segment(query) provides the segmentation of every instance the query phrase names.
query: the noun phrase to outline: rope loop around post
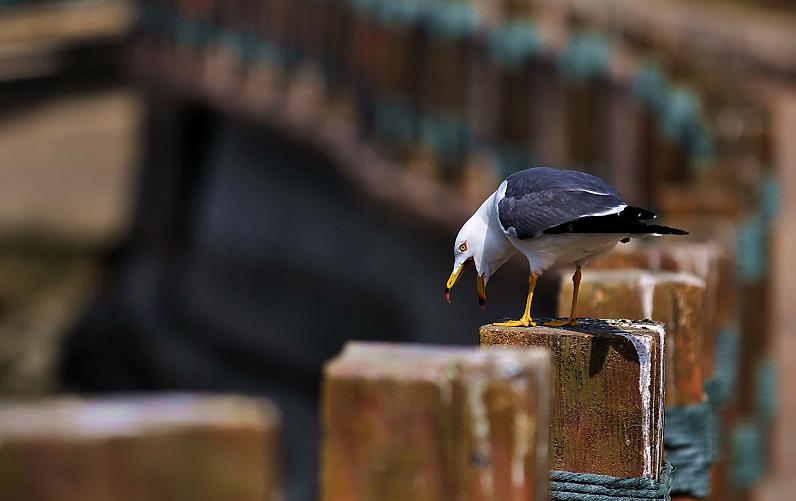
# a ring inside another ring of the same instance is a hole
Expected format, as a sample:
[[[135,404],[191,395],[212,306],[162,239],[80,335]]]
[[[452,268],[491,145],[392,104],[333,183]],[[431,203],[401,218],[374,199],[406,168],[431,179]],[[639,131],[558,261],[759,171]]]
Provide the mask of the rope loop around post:
[[[714,410],[708,402],[700,404],[665,408],[664,452],[666,461],[673,466],[672,481],[672,492],[700,498],[708,497],[710,490],[710,467],[714,460],[716,453],[715,449],[716,445],[712,439],[715,425]]]
[[[733,399],[736,393],[738,365],[739,335],[737,324],[721,329],[716,339],[715,352],[716,367],[714,376],[704,383],[705,391],[712,406],[716,409],[721,408]]]
[[[572,85],[579,85],[591,79],[603,77],[607,75],[609,64],[614,51],[614,47],[607,38],[595,33],[586,32],[574,35],[558,57],[558,68],[565,81]]]
[[[507,68],[519,68],[542,50],[542,40],[534,23],[528,20],[515,20],[490,30],[487,39],[487,46],[491,60],[498,65]]]
[[[636,477],[624,478],[588,473],[577,473],[561,471],[551,471],[551,501],[666,501],[670,500],[672,466],[666,462],[658,480],[644,477]]]

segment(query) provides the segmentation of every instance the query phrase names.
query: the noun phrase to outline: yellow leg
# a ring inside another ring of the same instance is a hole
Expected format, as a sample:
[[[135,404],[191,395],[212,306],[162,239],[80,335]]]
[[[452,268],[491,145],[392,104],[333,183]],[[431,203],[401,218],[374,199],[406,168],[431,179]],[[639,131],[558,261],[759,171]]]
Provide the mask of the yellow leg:
[[[533,272],[529,278],[529,291],[523,316],[518,320],[496,323],[492,325],[498,326],[515,327],[520,326],[527,327],[536,325],[536,323],[532,321],[530,313],[534,290],[537,282],[537,275]]]
[[[565,319],[558,320],[547,322],[543,325],[552,327],[571,326],[575,326],[577,322],[575,317],[580,281],[581,283],[581,268],[579,264],[572,278],[573,282],[573,293],[571,307],[571,311],[569,317]]]

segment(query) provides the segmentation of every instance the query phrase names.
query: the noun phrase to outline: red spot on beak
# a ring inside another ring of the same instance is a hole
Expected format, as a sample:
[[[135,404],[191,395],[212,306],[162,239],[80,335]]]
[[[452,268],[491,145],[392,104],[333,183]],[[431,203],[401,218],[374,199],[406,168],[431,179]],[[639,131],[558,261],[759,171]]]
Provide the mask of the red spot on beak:
[[[450,304],[452,302],[450,296],[450,289],[446,288],[445,289],[444,296],[446,301]]]

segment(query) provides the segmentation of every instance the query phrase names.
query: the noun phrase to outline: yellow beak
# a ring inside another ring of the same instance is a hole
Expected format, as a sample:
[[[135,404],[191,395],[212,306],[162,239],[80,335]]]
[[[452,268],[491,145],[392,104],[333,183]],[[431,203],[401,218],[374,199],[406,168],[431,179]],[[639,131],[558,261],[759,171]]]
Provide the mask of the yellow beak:
[[[445,298],[448,303],[451,303],[450,294],[451,289],[456,283],[465,267],[464,263],[461,265],[452,272],[446,284],[445,291]]]
[[[477,273],[477,291],[479,306],[483,309],[485,309],[486,298],[485,291],[485,284],[483,279],[481,275]]]

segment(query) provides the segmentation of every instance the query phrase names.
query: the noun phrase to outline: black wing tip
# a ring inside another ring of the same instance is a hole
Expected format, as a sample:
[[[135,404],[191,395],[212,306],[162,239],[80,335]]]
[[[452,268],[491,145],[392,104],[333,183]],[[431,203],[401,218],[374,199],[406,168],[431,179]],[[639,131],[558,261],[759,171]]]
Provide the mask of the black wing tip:
[[[657,214],[649,210],[639,207],[629,206],[622,210],[623,215],[628,216],[632,219],[640,221],[647,221],[656,219],[658,217]]]
[[[653,233],[669,235],[676,235],[680,236],[691,235],[688,231],[677,228],[659,225],[647,225],[646,229],[648,233]]]

